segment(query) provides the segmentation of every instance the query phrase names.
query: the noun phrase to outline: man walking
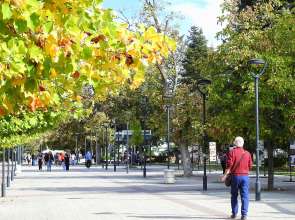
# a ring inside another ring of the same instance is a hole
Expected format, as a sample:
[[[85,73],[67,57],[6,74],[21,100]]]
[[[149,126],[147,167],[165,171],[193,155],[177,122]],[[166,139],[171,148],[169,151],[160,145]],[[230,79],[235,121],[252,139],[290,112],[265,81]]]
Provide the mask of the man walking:
[[[228,153],[227,164],[227,168],[224,175],[220,180],[225,181],[227,175],[232,174],[231,189],[231,205],[232,213],[231,218],[236,218],[238,211],[238,193],[240,190],[241,204],[242,202],[241,211],[241,219],[246,220],[248,211],[249,203],[249,172],[252,166],[252,159],[250,153],[243,148],[244,144],[244,139],[241,137],[236,137],[234,141],[234,148]]]

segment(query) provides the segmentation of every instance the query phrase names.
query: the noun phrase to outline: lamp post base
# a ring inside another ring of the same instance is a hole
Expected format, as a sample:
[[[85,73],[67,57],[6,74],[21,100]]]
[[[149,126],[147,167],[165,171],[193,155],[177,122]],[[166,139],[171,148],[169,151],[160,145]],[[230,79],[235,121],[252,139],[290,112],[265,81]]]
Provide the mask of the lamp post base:
[[[207,191],[207,176],[203,176],[203,190],[206,191]]]
[[[260,201],[261,199],[261,184],[259,180],[257,180],[255,184],[255,199],[256,201]]]
[[[204,166],[203,181],[203,190],[206,191],[207,191],[207,159],[208,158],[204,157]]]
[[[1,197],[5,197],[6,195],[6,191],[5,186],[6,188],[5,183],[2,183],[1,186]]]

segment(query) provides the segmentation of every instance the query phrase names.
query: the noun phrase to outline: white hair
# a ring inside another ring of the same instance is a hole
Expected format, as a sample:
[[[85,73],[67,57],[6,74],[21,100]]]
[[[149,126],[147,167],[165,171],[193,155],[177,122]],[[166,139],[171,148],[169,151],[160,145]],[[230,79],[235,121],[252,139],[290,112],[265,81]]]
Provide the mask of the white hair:
[[[236,137],[233,143],[236,147],[243,147],[244,143],[244,139],[242,137],[238,136],[239,137]]]

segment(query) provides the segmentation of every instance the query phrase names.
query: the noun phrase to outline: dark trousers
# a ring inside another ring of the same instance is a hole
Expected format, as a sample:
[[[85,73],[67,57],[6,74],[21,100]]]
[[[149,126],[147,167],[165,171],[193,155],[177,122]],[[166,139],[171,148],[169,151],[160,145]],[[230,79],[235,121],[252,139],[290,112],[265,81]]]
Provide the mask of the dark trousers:
[[[38,162],[39,168],[39,170],[42,170],[42,162]]]
[[[87,160],[86,163],[86,167],[89,168],[90,168],[91,164],[91,160]]]
[[[240,191],[241,203],[242,203],[241,210],[241,215],[243,216],[247,216],[249,204],[249,177],[247,176],[238,176],[232,175],[231,190],[231,202],[232,214],[237,215],[238,211],[238,194]]]

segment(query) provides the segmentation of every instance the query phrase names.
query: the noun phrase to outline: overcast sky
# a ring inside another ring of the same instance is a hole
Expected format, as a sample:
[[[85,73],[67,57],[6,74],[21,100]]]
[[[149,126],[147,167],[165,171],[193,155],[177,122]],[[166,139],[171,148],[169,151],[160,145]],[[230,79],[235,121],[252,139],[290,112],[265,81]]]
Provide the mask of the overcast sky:
[[[201,27],[205,36],[208,41],[208,46],[212,46],[216,47],[219,43],[215,37],[216,33],[221,30],[220,24],[217,24],[217,16],[221,15],[221,11],[220,4],[225,0],[169,0],[173,4],[167,9],[181,13],[184,17],[178,23],[181,27],[181,34],[187,34],[191,26],[194,25]],[[141,5],[141,0],[104,0],[103,7],[106,8],[106,7],[111,8],[115,10],[123,10],[125,14],[131,17],[135,15],[139,12]]]

